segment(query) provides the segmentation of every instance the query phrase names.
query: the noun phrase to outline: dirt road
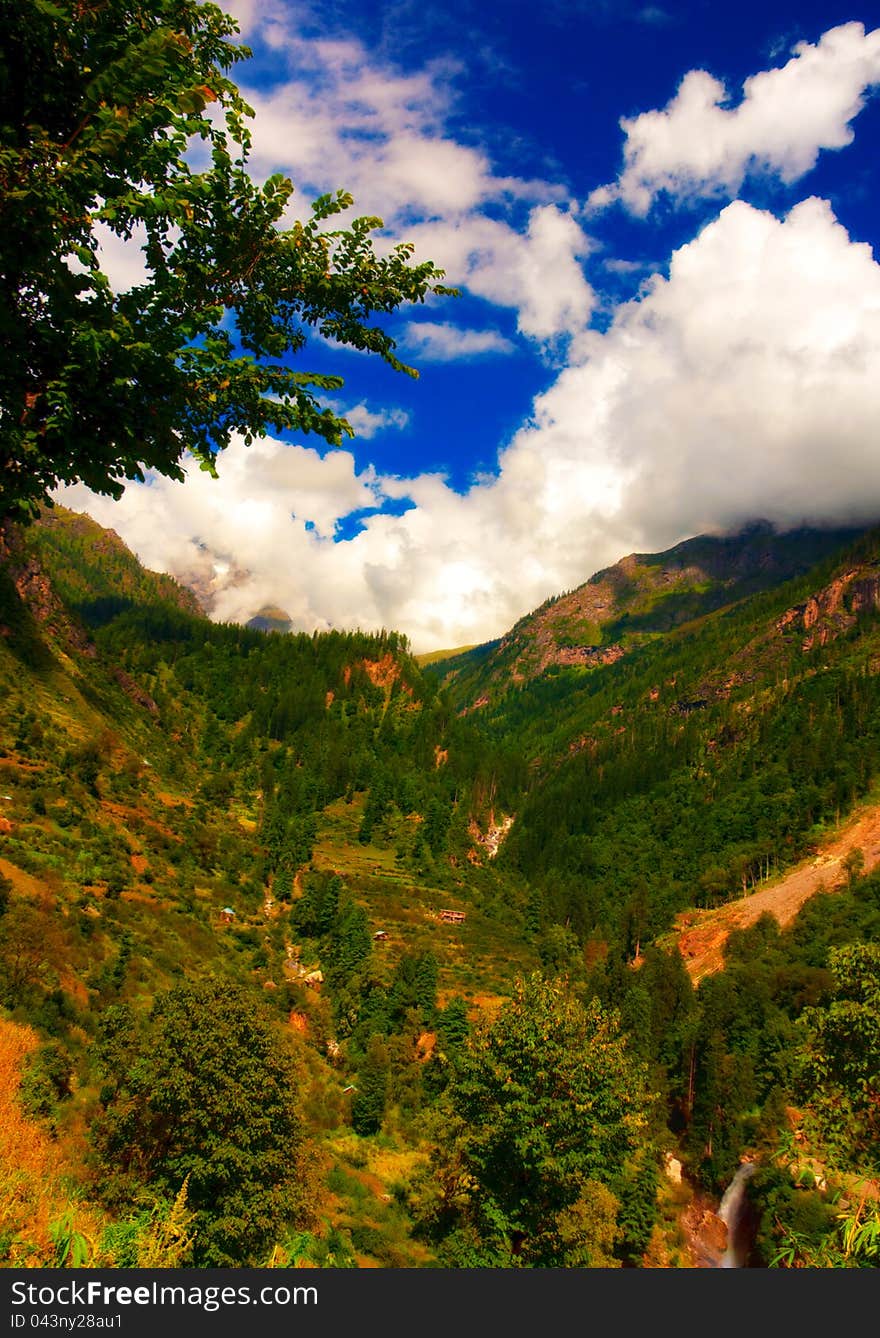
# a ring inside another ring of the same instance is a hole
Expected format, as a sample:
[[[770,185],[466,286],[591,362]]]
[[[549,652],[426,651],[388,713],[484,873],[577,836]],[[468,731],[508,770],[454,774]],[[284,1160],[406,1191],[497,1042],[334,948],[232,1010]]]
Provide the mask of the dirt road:
[[[692,980],[696,983],[705,976],[721,969],[723,965],[723,947],[731,930],[749,927],[765,912],[771,912],[782,926],[789,924],[806,901],[817,893],[834,891],[845,882],[844,859],[850,850],[860,849],[864,857],[864,871],[868,872],[880,863],[880,804],[861,809],[839,828],[837,834],[821,846],[817,854],[754,893],[718,908],[706,911],[690,910],[678,915],[675,928],[679,947]]]

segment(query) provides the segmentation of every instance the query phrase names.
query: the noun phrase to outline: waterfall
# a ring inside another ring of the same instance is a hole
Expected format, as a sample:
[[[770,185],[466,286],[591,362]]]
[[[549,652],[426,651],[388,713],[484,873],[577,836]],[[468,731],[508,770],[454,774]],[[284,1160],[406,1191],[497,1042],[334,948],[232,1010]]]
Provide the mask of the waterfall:
[[[747,1205],[746,1190],[746,1182],[753,1173],[755,1168],[752,1162],[743,1162],[723,1195],[717,1216],[726,1224],[728,1229],[726,1250],[720,1262],[721,1268],[737,1268],[743,1266],[748,1255],[749,1245],[744,1211]]]

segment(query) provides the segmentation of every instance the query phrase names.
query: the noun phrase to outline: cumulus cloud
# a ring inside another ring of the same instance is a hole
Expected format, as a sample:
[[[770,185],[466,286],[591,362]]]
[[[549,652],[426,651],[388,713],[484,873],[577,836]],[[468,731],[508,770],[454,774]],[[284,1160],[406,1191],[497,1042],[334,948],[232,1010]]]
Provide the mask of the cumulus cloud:
[[[405,74],[373,65],[359,40],[309,42],[290,36],[291,50],[299,54],[296,72],[270,92],[246,87],[246,97],[255,110],[252,167],[259,173],[286,171],[305,194],[345,186],[355,197],[359,209],[392,221],[414,216],[467,212],[515,184],[495,180],[486,154],[444,135],[442,126],[450,105],[444,64]]]
[[[462,329],[452,324],[426,321],[410,321],[404,328],[401,338],[403,346],[424,361],[446,362],[490,355],[507,354],[515,350],[515,345],[498,331],[491,329]]]
[[[311,199],[342,188],[353,194],[356,212],[381,218],[389,239],[414,242],[418,257],[428,257],[446,271],[448,280],[495,304],[516,310],[520,332],[544,345],[586,327],[596,301],[581,264],[593,245],[572,215],[567,191],[559,183],[498,173],[487,150],[456,133],[458,64],[445,57],[428,60],[421,69],[403,69],[374,54],[356,37],[334,38],[309,36],[302,24],[309,14],[307,5],[295,11],[277,0],[239,0],[227,7],[239,20],[243,38],[272,49],[274,78],[271,86],[250,84],[247,63],[233,71],[254,113],[249,169],[257,179],[282,171],[297,187],[284,222],[307,218]],[[117,293],[145,279],[142,230],[127,243],[104,227],[98,229],[101,260]],[[190,146],[196,167],[204,160],[204,145]]]
[[[518,330],[540,343],[551,343],[557,336],[574,334],[587,327],[596,305],[595,293],[585,277],[581,262],[589,255],[593,244],[570,213],[552,204],[533,208],[525,231],[519,232],[506,223],[484,216],[427,222],[410,229],[410,236],[421,252],[434,255],[446,266],[449,281],[492,303],[517,310]]]
[[[826,31],[817,44],[798,43],[786,65],[755,74],[744,82],[740,102],[732,107],[728,88],[704,69],[687,72],[674,98],[663,108],[620,121],[626,137],[623,169],[617,182],[593,191],[588,204],[596,210],[618,201],[636,215],[645,216],[661,191],[679,199],[737,194],[748,174],[773,172],[788,184],[808,173],[823,149],[840,149],[853,141],[851,122],[863,108],[868,91],[880,82],[880,28],[868,33],[860,22],[850,22]]]
[[[459,494],[438,474],[406,479],[359,471],[347,451],[325,453],[268,441],[226,451],[217,482],[193,469],[185,486],[162,479],[129,488],[119,505],[94,498],[81,488],[63,490],[60,499],[113,526],[151,567],[183,572],[200,563],[213,583],[216,617],[247,619],[267,600],[285,607],[298,627],[397,627],[420,649],[447,647],[500,634],[527,609],[632,550],[653,551],[696,532],[729,528],[761,515],[781,525],[880,517],[880,477],[876,465],[876,426],[880,418],[880,268],[866,245],[851,241],[826,202],[810,198],[782,219],[736,201],[671,258],[668,277],[654,276],[639,298],[621,307],[606,332],[588,331],[573,340],[570,363],[535,402],[531,418],[499,456],[499,472]],[[335,542],[338,521],[355,510],[380,508],[389,498],[411,504],[403,515],[371,514],[355,537]]]
[[[701,530],[734,526],[760,514],[781,524],[880,516],[880,489],[874,444],[880,401],[880,270],[867,246],[851,241],[826,202],[810,198],[795,207],[784,221],[737,201],[672,257],[668,279],[655,277],[644,297],[620,308],[607,335],[589,334],[581,344],[581,364],[567,368],[536,405],[535,423],[520,433],[508,454],[530,458],[543,449],[559,470],[567,460],[572,471],[604,468],[614,489],[601,509],[606,522],[652,547]]]
[[[566,191],[559,184],[498,173],[487,151],[455,134],[457,64],[438,58],[415,70],[402,70],[372,55],[359,39],[304,39],[283,14],[268,8],[260,32],[270,37],[286,67],[285,78],[270,89],[243,87],[255,112],[251,165],[257,176],[283,171],[297,184],[291,212],[304,217],[310,197],[343,187],[354,195],[356,211],[381,216],[391,236],[415,243],[419,257],[427,255],[446,270],[448,280],[496,304],[517,310],[520,332],[543,342],[585,327],[594,307],[594,295],[581,266],[592,245],[570,212]],[[520,226],[523,210],[529,222]]]
[[[265,603],[283,604],[298,627],[327,628],[335,616],[343,626],[359,624],[358,589],[337,563],[331,572],[322,556],[343,547],[332,542],[338,520],[352,512],[377,506],[383,495],[371,468],[358,473],[352,453],[333,449],[322,456],[315,450],[266,438],[246,449],[239,437],[222,455],[220,478],[213,480],[191,462],[182,485],[156,475],[143,485],[130,485],[119,503],[93,494],[81,484],[60,490],[58,497],[66,505],[89,512],[98,522],[114,528],[149,568],[172,572],[210,598],[212,616],[222,620],[247,620]]]
[[[397,407],[388,409],[372,410],[363,402],[347,407],[328,399],[326,404],[349,422],[357,437],[365,440],[370,439],[387,430],[401,430],[408,426],[411,417],[406,410]]]

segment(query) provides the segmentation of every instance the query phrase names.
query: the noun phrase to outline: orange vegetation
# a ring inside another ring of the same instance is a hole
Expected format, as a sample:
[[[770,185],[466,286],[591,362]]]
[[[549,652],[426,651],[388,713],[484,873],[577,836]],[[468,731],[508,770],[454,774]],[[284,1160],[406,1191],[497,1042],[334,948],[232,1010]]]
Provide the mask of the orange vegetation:
[[[0,1238],[11,1239],[5,1264],[14,1267],[45,1267],[54,1264],[55,1255],[49,1224],[74,1206],[74,1227],[93,1243],[101,1232],[101,1220],[92,1208],[72,1204],[69,1188],[72,1177],[60,1147],[37,1122],[26,1117],[19,1103],[21,1067],[26,1057],[39,1043],[37,1035],[31,1028],[0,1019],[0,1128],[4,1132],[0,1144]]]
[[[142,808],[135,807],[104,799],[100,802],[102,810],[125,832],[129,830],[132,819],[143,823],[165,837],[179,842],[181,838],[170,828],[157,820]]]
[[[368,677],[375,686],[390,687],[399,677],[399,666],[394,658],[390,653],[386,653],[380,659],[375,661],[364,659],[362,665]]]
[[[6,859],[0,858],[0,872],[11,881],[16,892],[26,897],[45,901],[50,894],[47,882],[40,879],[28,873]]]

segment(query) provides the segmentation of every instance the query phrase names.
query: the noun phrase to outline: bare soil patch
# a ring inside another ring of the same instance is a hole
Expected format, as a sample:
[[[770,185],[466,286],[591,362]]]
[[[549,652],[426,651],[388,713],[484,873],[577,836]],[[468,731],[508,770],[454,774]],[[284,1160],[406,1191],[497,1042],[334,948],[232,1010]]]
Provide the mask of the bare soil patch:
[[[732,930],[750,927],[765,912],[771,913],[783,927],[791,923],[807,900],[818,893],[832,893],[845,884],[847,878],[842,862],[852,849],[862,850],[865,873],[880,865],[880,804],[861,809],[839,828],[836,834],[818,848],[817,852],[784,875],[744,898],[707,911],[691,910],[678,915],[675,926],[678,945],[693,983],[723,968],[723,948]]]

